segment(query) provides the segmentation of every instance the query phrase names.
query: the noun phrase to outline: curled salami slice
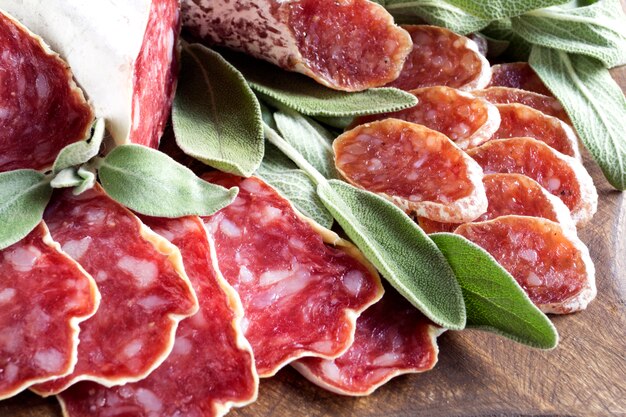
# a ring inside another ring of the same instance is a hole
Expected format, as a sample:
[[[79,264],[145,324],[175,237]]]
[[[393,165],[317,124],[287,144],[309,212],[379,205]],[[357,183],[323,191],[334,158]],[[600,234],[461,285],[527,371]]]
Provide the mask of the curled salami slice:
[[[54,379],[69,374],[76,365],[79,328],[78,324],[93,315],[98,307],[100,296],[93,279],[73,260],[61,251],[59,245],[52,239],[43,221],[25,238],[0,252],[0,268],[2,275],[0,288],[0,401],[17,394],[32,384]]]
[[[93,113],[80,90],[75,84],[67,64],[38,37],[10,16],[0,11],[0,38],[2,42],[0,60],[0,172],[23,168],[46,170],[51,166],[60,150],[67,145],[81,140],[87,137],[93,120]]]
[[[505,216],[485,222],[463,224],[455,231],[488,251],[517,281],[528,294],[531,300],[545,313],[565,314],[585,309],[588,304],[596,295],[595,278],[595,270],[587,248],[574,233],[569,232],[556,223],[545,219],[521,216]]]
[[[419,125],[396,119],[388,119],[380,121],[364,124],[342,134],[334,142],[335,164],[339,172],[353,185],[379,194],[392,201],[404,210],[420,216],[443,222],[460,222],[471,221],[486,211],[487,201],[482,180],[483,174],[481,168],[443,134]]]
[[[341,355],[353,342],[356,318],[366,308],[380,299],[383,290],[377,273],[356,248],[333,233],[301,217],[288,202],[274,190],[257,178],[242,178],[220,173],[213,173],[204,177],[211,181],[227,187],[238,186],[240,190],[236,199],[231,205],[205,220],[210,239],[214,239],[219,269],[241,297],[245,313],[243,323],[244,333],[252,346],[258,372],[261,377],[271,376],[287,363],[304,356],[331,358]]]
[[[143,225],[133,214],[110,198],[98,186],[75,197],[69,189],[55,194],[44,215],[53,236],[68,254],[77,261],[94,277],[103,296],[97,314],[82,324],[77,364],[72,375],[32,387],[40,395],[56,394],[78,381],[91,380],[106,386],[118,385],[142,379],[163,362],[172,349],[175,331],[180,320],[197,312],[197,300],[184,270],[178,249]]]
[[[418,98],[418,104],[411,108],[395,112],[361,117],[355,120],[352,127],[368,122],[390,118],[395,118],[419,124],[442,133],[452,140],[462,149],[478,146],[491,138],[498,128],[500,123],[500,115],[496,107],[483,99],[476,98],[469,94],[453,88],[441,86],[434,86],[409,91]]]
[[[368,395],[394,377],[402,374],[423,372],[432,369],[437,362],[438,350],[436,338],[443,330],[431,322],[393,289],[387,288],[383,299],[365,311],[357,321],[357,328],[354,343],[346,353],[335,359],[303,358],[293,363],[294,367],[309,380],[319,386],[333,392],[344,395],[361,396]]]
[[[108,130],[118,144],[135,143],[156,148],[170,113],[176,83],[177,67],[177,39],[180,28],[179,0],[135,0],[131,2],[122,2],[115,0],[83,1],[59,0],[0,0],[0,8],[6,10],[47,41],[70,64],[77,81],[84,90],[95,109],[96,116],[106,118]]]
[[[569,209],[573,220],[579,226],[583,225],[588,222],[596,211],[598,196],[591,177],[579,161],[556,151],[544,143],[530,138],[512,138],[510,139],[492,140],[476,148],[468,150],[468,154],[480,164],[486,174],[495,173],[517,173],[525,175],[535,180],[551,193],[561,199]]]
[[[393,19],[382,6],[366,0],[296,0],[292,1],[272,0],[238,0],[228,1],[196,0],[182,0],[183,24],[193,35],[210,43],[242,51],[280,66],[285,69],[302,73],[331,88],[348,91],[356,91],[384,85],[397,77],[407,56],[411,50],[411,39],[406,33],[394,24]]]
[[[486,212],[473,221],[478,222],[489,220],[506,215],[520,215],[545,218],[561,224],[562,227],[575,233],[576,229],[569,210],[559,198],[551,194],[538,183],[525,175],[517,174],[486,174],[483,179],[488,202],[488,207]],[[452,223],[442,223],[419,217],[418,222],[426,233],[445,232],[452,232],[460,225]]]
[[[424,25],[403,25],[402,28],[409,32],[413,41],[413,48],[407,59],[401,72],[397,79],[387,85],[409,91],[408,90],[424,87],[441,85],[466,90],[470,90],[484,88],[489,82],[491,75],[491,68],[485,57],[479,53],[476,43],[465,37],[440,27]]]
[[[92,382],[80,382],[59,395],[67,417],[98,417],[127,415],[140,416],[190,416],[203,417],[222,416],[233,406],[243,406],[255,400],[258,383],[251,347],[242,335],[240,324],[243,312],[240,300],[233,288],[217,273],[213,264],[215,260],[214,248],[210,248],[208,239],[201,220],[197,216],[177,219],[142,218],[152,229],[179,247],[186,270],[197,294],[200,308],[195,315],[182,321],[177,329],[175,346],[164,363],[143,380],[115,387],[107,388]]]
[[[507,87],[525,90],[545,95],[552,96],[552,93],[548,89],[543,82],[527,62],[514,62],[495,65],[491,68],[492,75],[488,87],[496,86]]]

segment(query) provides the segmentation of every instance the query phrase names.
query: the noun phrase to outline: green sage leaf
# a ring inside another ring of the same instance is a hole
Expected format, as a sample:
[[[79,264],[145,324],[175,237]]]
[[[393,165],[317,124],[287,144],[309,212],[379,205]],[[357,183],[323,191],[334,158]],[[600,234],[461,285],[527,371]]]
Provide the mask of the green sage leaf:
[[[502,42],[508,42],[508,47],[500,52],[501,54],[511,61],[527,61],[529,56],[532,45],[513,31],[511,19],[502,19],[491,23],[481,31],[482,34],[487,36],[492,39]]]
[[[76,186],[72,192],[75,195],[79,195],[89,189],[93,188],[96,183],[97,177],[97,169],[93,166],[88,166],[84,165],[79,167],[77,171],[77,175],[82,179],[81,183]]]
[[[163,153],[143,146],[135,145],[124,145],[117,147],[102,160],[98,172],[101,183],[108,194],[118,202],[139,213],[150,216],[174,218],[189,215],[210,215],[230,204],[234,199],[238,191],[236,187],[228,190],[200,179],[190,170]]]
[[[70,144],[61,150],[56,159],[53,166],[53,174],[57,174],[68,168],[77,166],[87,162],[98,154],[105,134],[105,120],[101,118],[95,121],[91,131],[91,135],[88,139]]]
[[[50,185],[53,188],[71,188],[75,187],[79,185],[83,182],[83,178],[78,175],[76,168],[72,167],[70,168],[66,168],[56,174],[51,180]]]
[[[445,0],[449,3],[456,6],[465,11],[480,18],[494,20],[513,17],[534,10],[557,5],[566,3],[570,0]]]

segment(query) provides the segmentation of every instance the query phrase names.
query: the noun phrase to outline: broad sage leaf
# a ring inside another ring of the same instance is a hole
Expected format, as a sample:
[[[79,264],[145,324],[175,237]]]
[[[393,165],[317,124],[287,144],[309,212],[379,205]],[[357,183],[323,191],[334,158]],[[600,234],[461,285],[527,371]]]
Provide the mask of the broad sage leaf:
[[[600,61],[583,55],[569,54],[565,52],[534,45],[530,58],[530,64],[545,84],[560,101],[567,112],[580,138],[602,170],[605,176],[612,186],[620,190],[626,190],[626,140],[624,140],[624,123],[626,119],[626,99],[620,88]]]
[[[53,174],[57,174],[68,168],[78,166],[97,156],[101,146],[105,133],[105,120],[101,118],[95,121],[91,131],[91,135],[88,139],[70,144],[61,150],[53,165]]]
[[[263,157],[264,145],[261,110],[258,101],[240,73],[217,53],[199,44],[192,44],[184,46],[181,59],[182,67],[172,112],[173,127],[177,144],[184,152],[208,165],[223,171],[249,177],[259,166]]]
[[[535,306],[524,291],[510,274],[490,255],[478,246],[461,236],[447,233],[438,233],[429,235],[444,255],[454,271],[461,287],[467,312],[467,327],[480,329],[496,333],[523,344],[542,349],[552,349],[558,344],[558,333],[548,317]]]
[[[98,174],[102,185],[107,193],[118,202],[135,211],[144,215],[173,218],[189,215],[208,216],[225,207],[233,201],[238,191],[236,187],[229,190],[202,180],[190,170],[161,152],[140,145],[125,145],[117,147],[101,160]]]
[[[570,0],[445,0],[448,2],[473,15],[481,18],[494,20],[513,17],[534,10],[566,3]]]
[[[0,173],[0,250],[4,249],[17,242],[26,236],[41,222],[43,214],[52,194],[52,189],[46,176],[34,170],[24,169]]]

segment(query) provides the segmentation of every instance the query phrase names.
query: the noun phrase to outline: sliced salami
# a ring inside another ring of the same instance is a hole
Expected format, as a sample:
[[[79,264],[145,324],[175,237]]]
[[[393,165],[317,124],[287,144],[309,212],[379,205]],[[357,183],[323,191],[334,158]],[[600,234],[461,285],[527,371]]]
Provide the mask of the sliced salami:
[[[591,177],[579,161],[556,151],[544,143],[530,138],[510,138],[490,141],[476,148],[468,150],[468,154],[480,164],[486,174],[495,173],[517,173],[525,175],[535,180],[551,193],[561,199],[569,209],[573,220],[579,226],[583,225],[588,222],[596,211],[598,196]]]
[[[380,121],[364,124],[342,134],[334,142],[335,164],[339,172],[353,185],[379,194],[390,200],[407,212],[441,222],[464,222],[473,220],[487,210],[487,200],[482,182],[483,172],[477,164],[443,134],[419,125],[396,119],[387,119]]]
[[[0,0],[0,8],[6,10],[47,41],[68,62],[74,73],[77,81],[84,90],[95,109],[96,116],[106,118],[108,130],[118,144],[135,143],[156,148],[170,113],[176,83],[177,67],[177,40],[180,29],[179,0],[135,0],[131,2],[122,2],[115,0],[83,1],[61,0]]]
[[[544,95],[552,96],[552,93],[548,89],[543,82],[527,62],[514,62],[495,65],[491,68],[491,80],[488,85],[489,87],[496,86],[507,87],[525,90],[538,93]]]
[[[72,374],[54,381],[34,386],[33,390],[41,395],[57,394],[78,381],[91,380],[106,386],[120,385],[142,379],[163,362],[173,348],[175,331],[180,320],[195,313],[198,309],[197,300],[183,268],[180,253],[177,248],[142,224],[137,217],[108,197],[100,187],[96,187],[75,197],[69,189],[55,194],[44,215],[53,236],[68,254],[82,265],[95,279],[102,295],[102,301],[96,314],[82,324],[77,364]]]
[[[46,170],[51,166],[60,150],[67,145],[85,139],[89,132],[94,116],[80,89],[75,84],[67,64],[38,37],[10,16],[0,10],[0,39],[2,43],[0,61],[0,172],[24,168]]]
[[[333,233],[305,219],[296,212],[290,204],[274,190],[257,178],[242,178],[220,173],[213,173],[205,176],[208,180],[227,187],[238,186],[240,190],[235,202],[204,221],[210,238],[215,241],[219,269],[241,297],[245,313],[243,324],[244,333],[252,346],[258,372],[261,377],[271,377],[285,364],[304,356],[331,358],[341,355],[353,342],[356,318],[366,308],[380,299],[383,290],[377,273],[356,248]]]
[[[346,353],[335,359],[303,358],[293,363],[294,367],[309,380],[319,386],[335,393],[354,396],[368,395],[394,377],[402,374],[423,372],[432,369],[437,362],[438,350],[436,338],[443,330],[435,325],[393,289],[387,288],[383,299],[365,311],[357,321],[357,329],[354,343]]]
[[[367,0],[298,0],[292,1],[270,0],[238,0],[217,2],[209,0],[182,0],[183,24],[191,34],[213,45],[220,45],[244,52],[273,63],[285,69],[302,73],[331,88],[348,91],[356,91],[384,85],[397,77],[407,56],[411,50],[411,39],[405,32],[395,25],[391,16],[383,7]]]
[[[453,88],[440,86],[422,88],[408,91],[418,99],[418,104],[412,108],[390,113],[360,117],[353,122],[352,127],[368,122],[390,118],[395,118],[419,124],[442,133],[452,140],[462,149],[478,146],[491,138],[498,128],[500,123],[500,115],[496,107],[485,100]]]
[[[560,225],[549,220],[532,217],[518,216],[504,216],[485,222],[463,224],[455,231],[485,249],[511,274],[528,294],[531,299],[544,313],[565,314],[585,309],[588,304],[596,296],[595,277],[595,270],[587,248],[575,234],[564,229]]]
[[[3,273],[0,282],[0,368],[0,401],[17,394],[32,384],[54,379],[69,374],[76,364],[79,329],[78,325],[96,312],[100,298],[95,282],[76,262],[60,250],[59,245],[52,239],[43,221],[25,238],[0,252],[0,269]]]
[[[479,52],[478,47],[474,41],[441,27],[424,25],[405,25],[401,27],[410,33],[413,43],[413,48],[407,59],[398,78],[387,85],[409,91],[408,90],[431,86],[446,86],[466,90],[480,89],[486,87],[491,77],[491,68],[485,57]]]
[[[198,313],[180,323],[176,333],[176,340],[172,352],[163,364],[143,380],[117,387],[107,388],[92,382],[80,382],[59,395],[67,417],[98,417],[128,415],[141,416],[188,416],[205,417],[222,416],[233,406],[243,406],[255,400],[258,383],[251,347],[243,336],[240,326],[243,310],[238,296],[230,285],[214,270],[215,253],[209,242],[201,220],[197,216],[177,219],[142,218],[154,231],[168,239],[181,250],[185,268],[197,294],[200,307]]]

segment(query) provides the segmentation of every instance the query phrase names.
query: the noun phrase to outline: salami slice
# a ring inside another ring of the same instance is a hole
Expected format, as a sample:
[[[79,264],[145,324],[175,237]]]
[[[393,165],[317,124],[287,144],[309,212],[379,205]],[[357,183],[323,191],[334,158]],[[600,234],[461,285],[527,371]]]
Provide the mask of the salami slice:
[[[163,364],[143,380],[117,387],[107,388],[92,382],[80,382],[59,395],[67,417],[98,417],[127,415],[140,416],[190,416],[203,417],[222,416],[233,406],[243,406],[255,400],[258,383],[251,347],[242,335],[240,324],[243,313],[241,302],[235,291],[216,271],[214,266],[215,256],[214,248],[210,248],[206,233],[200,218],[163,219],[143,217],[147,225],[179,247],[186,270],[197,294],[200,306],[198,313],[180,323],[176,333],[176,340],[172,352]]]
[[[402,28],[409,32],[413,41],[413,48],[407,59],[398,78],[387,85],[409,91],[408,90],[424,87],[441,85],[466,90],[470,90],[484,88],[489,82],[491,75],[491,68],[485,57],[479,53],[476,43],[465,37],[440,27],[424,25],[403,25]]]
[[[505,216],[485,222],[463,224],[454,232],[469,239],[489,252],[517,281],[528,294],[531,299],[544,313],[565,314],[585,309],[588,304],[596,296],[595,277],[595,270],[587,248],[574,233],[569,232],[556,223],[545,219],[520,216]]]
[[[468,154],[480,164],[486,174],[493,173],[517,173],[525,175],[535,180],[551,193],[561,199],[569,209],[573,220],[579,226],[583,225],[588,222],[596,211],[598,196],[591,177],[579,161],[556,151],[544,143],[530,138],[512,138],[510,139],[492,140],[476,148],[468,150]]]
[[[487,201],[482,180],[483,174],[481,168],[449,139],[440,133],[419,125],[396,119],[388,119],[380,121],[364,124],[342,134],[334,142],[335,164],[339,172],[353,185],[384,196],[406,211],[416,215],[444,222],[464,222],[473,220],[486,211]]]
[[[87,137],[93,120],[93,113],[80,90],[75,84],[67,64],[38,37],[10,16],[0,10],[0,79],[0,172],[23,168],[46,170],[51,166],[60,150],[67,145],[81,140]]]
[[[68,62],[74,73],[77,81],[84,90],[95,109],[96,116],[106,118],[108,130],[118,144],[135,143],[156,148],[170,113],[176,83],[177,67],[177,39],[180,28],[179,0],[137,0],[121,2],[116,0],[83,1],[61,0],[0,0],[0,8],[6,10],[47,41]]]
[[[174,341],[174,333],[180,320],[197,312],[197,300],[183,268],[179,250],[146,227],[126,209],[111,199],[98,186],[75,197],[69,189],[55,194],[44,215],[54,239],[60,242],[64,250],[77,261],[95,278],[102,295],[99,311],[81,326],[77,365],[72,374],[54,381],[34,386],[33,391],[44,396],[58,393],[78,381],[91,380],[106,386],[118,385],[142,379],[163,362],[172,349]]]
[[[432,369],[437,362],[438,350],[436,338],[443,330],[432,323],[393,289],[386,288],[383,299],[365,311],[357,321],[357,329],[354,343],[346,353],[335,359],[303,358],[293,363],[294,367],[309,380],[319,386],[333,392],[344,395],[361,396],[368,395],[394,377],[402,374],[423,372]]]
[[[220,45],[244,52],[273,63],[285,69],[302,73],[331,88],[348,91],[356,91],[384,85],[397,77],[411,48],[411,39],[406,33],[394,24],[393,19],[383,7],[367,0],[295,0],[291,1],[273,0],[238,0],[228,1],[196,0],[182,0],[183,23],[190,33],[214,45]]]
[[[543,95],[552,96],[552,93],[548,89],[543,82],[527,62],[514,62],[495,65],[491,69],[492,75],[488,87],[496,86],[507,87],[525,90],[538,93]]]
[[[495,106],[480,98],[476,98],[469,94],[453,88],[441,86],[434,86],[409,91],[418,98],[418,104],[411,108],[395,112],[361,117],[355,120],[352,127],[368,122],[390,118],[395,118],[419,124],[442,133],[452,140],[462,149],[478,146],[491,138],[498,128],[500,123],[500,114]]]
[[[2,275],[0,282],[0,358],[0,400],[13,396],[33,384],[57,378],[69,374],[76,365],[79,328],[78,324],[93,315],[98,307],[100,296],[93,279],[73,260],[61,251],[59,245],[52,239],[43,221],[25,238],[0,252],[0,268]]]
[[[245,313],[243,325],[245,335],[252,345],[258,373],[262,377],[272,376],[285,364],[304,356],[331,358],[341,355],[353,342],[356,318],[366,308],[380,299],[383,290],[377,273],[356,248],[333,233],[301,217],[288,202],[274,190],[257,178],[245,179],[221,173],[213,173],[204,177],[226,187],[238,186],[240,190],[236,199],[231,205],[205,220],[210,239],[215,241],[219,269],[241,297]]]

